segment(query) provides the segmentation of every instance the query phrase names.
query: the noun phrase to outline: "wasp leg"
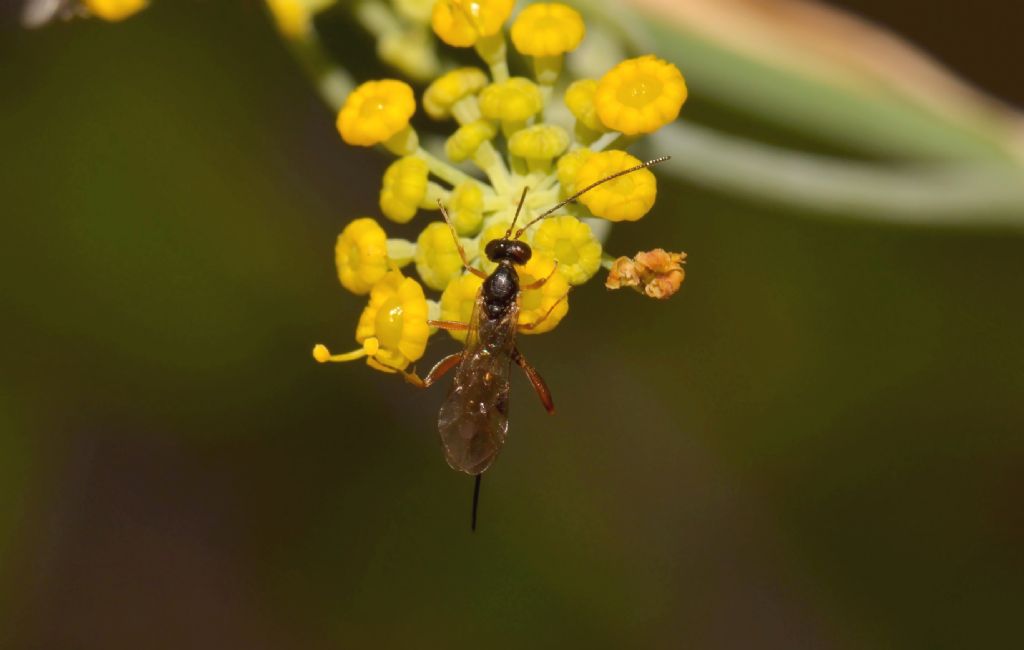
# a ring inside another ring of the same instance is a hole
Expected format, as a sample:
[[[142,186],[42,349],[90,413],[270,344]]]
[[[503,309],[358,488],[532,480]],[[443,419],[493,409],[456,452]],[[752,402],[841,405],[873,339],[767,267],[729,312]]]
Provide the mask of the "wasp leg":
[[[553,268],[549,274],[545,277],[534,282],[526,285],[521,285],[521,290],[530,290],[537,289],[541,287],[554,275],[557,270],[558,266],[558,261],[556,260]]]
[[[460,322],[440,320],[428,320],[427,323],[429,327],[435,327],[449,331],[469,331],[469,324]]]
[[[567,299],[568,292],[552,305],[544,314],[541,318],[534,322],[517,325],[519,330],[533,330],[546,320],[557,306],[562,302]]]
[[[455,242],[462,262],[466,269],[475,275],[483,279],[488,277],[485,272],[470,265],[460,240],[454,226],[446,209],[443,205],[440,199],[438,199],[438,206],[446,223],[449,227]]]
[[[546,410],[553,415],[555,409],[552,396],[550,390],[543,379],[537,371],[533,368],[516,348],[513,351],[511,357],[513,361],[523,369]]]
[[[428,388],[460,363],[462,356],[461,351],[447,356],[441,359],[429,372],[425,378],[421,378],[414,372],[399,371],[407,382],[419,388]]]

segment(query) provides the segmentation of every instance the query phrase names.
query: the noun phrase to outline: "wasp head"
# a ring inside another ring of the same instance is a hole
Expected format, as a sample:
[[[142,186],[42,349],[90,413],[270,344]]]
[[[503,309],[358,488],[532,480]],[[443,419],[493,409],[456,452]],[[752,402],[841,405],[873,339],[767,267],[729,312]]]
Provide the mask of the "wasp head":
[[[524,265],[529,261],[532,255],[532,251],[528,244],[522,241],[505,238],[491,240],[485,247],[485,253],[490,261],[495,262],[510,261],[518,265]]]

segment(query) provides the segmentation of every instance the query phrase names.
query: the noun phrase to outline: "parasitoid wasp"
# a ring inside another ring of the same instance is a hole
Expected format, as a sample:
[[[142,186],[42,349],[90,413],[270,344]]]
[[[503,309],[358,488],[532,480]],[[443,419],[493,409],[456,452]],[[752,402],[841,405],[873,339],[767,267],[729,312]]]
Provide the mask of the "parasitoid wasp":
[[[475,477],[470,528],[475,531],[482,473],[490,467],[507,439],[510,389],[509,379],[512,361],[522,368],[546,410],[553,414],[554,405],[550,391],[540,374],[529,364],[516,345],[515,336],[518,331],[533,329],[547,318],[558,304],[553,304],[539,320],[525,324],[518,324],[520,291],[540,288],[557,270],[557,264],[548,276],[527,285],[521,285],[516,265],[525,265],[533,255],[530,246],[519,238],[529,227],[558,211],[595,187],[619,177],[668,160],[665,155],[602,178],[537,216],[514,232],[528,189],[524,188],[512,222],[502,238],[493,240],[486,245],[484,253],[497,267],[489,274],[470,265],[447,211],[439,199],[439,208],[452,233],[464,266],[471,273],[483,279],[469,323],[430,320],[428,325],[442,329],[468,332],[463,350],[443,357],[423,379],[413,372],[402,372],[408,382],[422,388],[429,387],[455,368],[455,373],[451,388],[439,411],[438,428],[445,456],[450,467]]]

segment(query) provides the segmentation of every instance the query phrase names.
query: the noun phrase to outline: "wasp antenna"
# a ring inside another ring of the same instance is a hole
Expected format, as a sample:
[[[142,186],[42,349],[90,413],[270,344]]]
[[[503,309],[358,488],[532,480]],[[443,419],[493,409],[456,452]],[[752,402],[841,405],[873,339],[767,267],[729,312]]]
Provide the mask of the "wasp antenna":
[[[452,234],[452,235],[458,245],[459,241],[458,234],[450,217],[440,198],[438,198],[437,203],[440,211]]]
[[[513,222],[511,223],[504,236],[505,239],[508,239],[512,233],[516,222],[522,210],[529,187],[524,187],[514,216]]]
[[[475,477],[472,505],[471,524],[471,531],[475,532],[477,521],[477,515],[482,474],[477,474]]]
[[[656,165],[669,160],[671,156],[666,155],[642,163],[633,167],[617,172],[592,183],[533,219],[516,232],[516,238],[520,237],[526,229],[560,209],[567,205],[576,201],[579,197],[597,187],[607,182],[628,174]]]

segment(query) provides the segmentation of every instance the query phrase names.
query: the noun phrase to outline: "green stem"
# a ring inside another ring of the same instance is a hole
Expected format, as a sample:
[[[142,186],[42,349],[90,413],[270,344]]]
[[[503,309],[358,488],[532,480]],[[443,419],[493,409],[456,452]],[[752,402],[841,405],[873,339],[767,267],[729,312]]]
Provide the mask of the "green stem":
[[[864,163],[838,158],[804,153],[754,142],[695,125],[677,123],[665,127],[654,136],[654,152],[672,152],[672,157],[662,168],[690,181],[722,191],[733,192],[822,212],[908,224],[940,224],[964,226],[1008,226],[1019,229],[1024,227],[1024,171],[992,163],[971,162],[898,164]]]
[[[453,166],[449,164],[420,147],[414,155],[422,159],[427,163],[429,171],[437,177],[448,183],[454,187],[462,183],[471,181],[480,183],[477,180]],[[481,187],[485,188],[485,193],[492,192],[490,187],[481,183]]]
[[[314,85],[324,102],[336,113],[340,109],[348,95],[355,87],[355,81],[345,69],[336,64],[321,44],[317,33],[311,29],[307,35],[300,39],[288,39],[287,43],[304,72]]]

